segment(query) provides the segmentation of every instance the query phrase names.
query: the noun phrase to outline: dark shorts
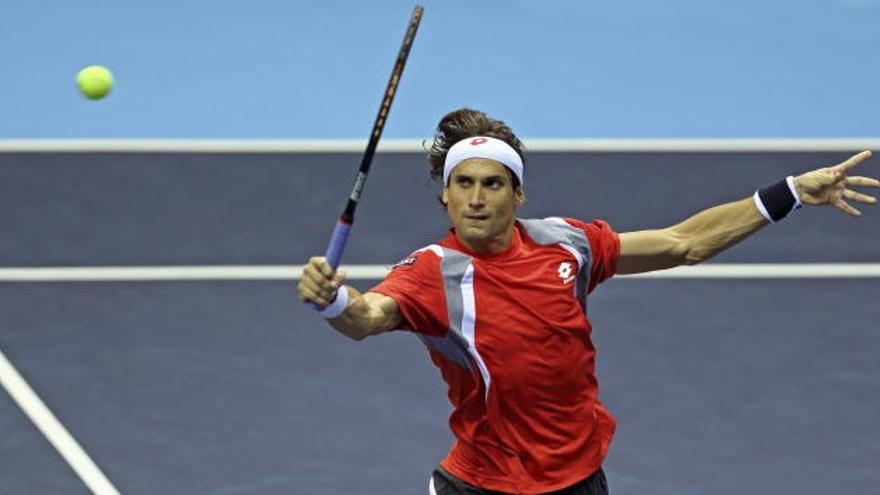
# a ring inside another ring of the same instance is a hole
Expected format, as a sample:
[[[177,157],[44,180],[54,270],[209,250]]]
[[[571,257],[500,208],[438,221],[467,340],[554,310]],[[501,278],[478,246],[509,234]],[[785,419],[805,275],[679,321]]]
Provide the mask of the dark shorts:
[[[501,492],[485,490],[467,483],[441,468],[436,468],[431,477],[429,495],[505,495]],[[608,495],[607,481],[602,468],[585,479],[569,487],[546,494],[547,495]]]

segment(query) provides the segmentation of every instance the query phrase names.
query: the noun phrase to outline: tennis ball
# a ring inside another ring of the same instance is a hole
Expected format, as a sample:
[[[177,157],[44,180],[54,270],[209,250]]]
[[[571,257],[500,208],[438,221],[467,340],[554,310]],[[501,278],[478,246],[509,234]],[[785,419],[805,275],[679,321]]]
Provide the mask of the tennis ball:
[[[100,99],[106,96],[112,88],[113,84],[113,74],[105,67],[97,65],[91,65],[80,70],[77,76],[77,84],[81,93],[86,97],[92,100]]]

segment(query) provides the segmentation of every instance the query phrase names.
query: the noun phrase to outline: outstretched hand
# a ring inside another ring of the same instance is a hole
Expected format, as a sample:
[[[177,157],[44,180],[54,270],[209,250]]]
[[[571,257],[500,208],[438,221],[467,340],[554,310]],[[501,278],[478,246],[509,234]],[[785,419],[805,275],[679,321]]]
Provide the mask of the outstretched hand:
[[[810,205],[832,205],[850,215],[857,217],[861,215],[860,211],[849,204],[846,199],[866,204],[874,204],[877,200],[874,196],[858,193],[848,188],[852,186],[880,188],[880,181],[874,178],[859,176],[850,176],[849,172],[872,155],[871,151],[863,151],[838,164],[810,171],[795,178],[794,182],[802,203]]]

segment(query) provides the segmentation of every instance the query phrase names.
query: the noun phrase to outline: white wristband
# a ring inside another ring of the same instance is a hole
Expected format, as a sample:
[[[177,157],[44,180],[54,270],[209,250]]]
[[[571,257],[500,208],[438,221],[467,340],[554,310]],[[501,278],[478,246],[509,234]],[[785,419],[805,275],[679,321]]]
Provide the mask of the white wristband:
[[[347,306],[348,300],[349,298],[347,286],[343,285],[337,290],[335,299],[326,307],[319,312],[319,315],[326,319],[334,318],[343,313]]]

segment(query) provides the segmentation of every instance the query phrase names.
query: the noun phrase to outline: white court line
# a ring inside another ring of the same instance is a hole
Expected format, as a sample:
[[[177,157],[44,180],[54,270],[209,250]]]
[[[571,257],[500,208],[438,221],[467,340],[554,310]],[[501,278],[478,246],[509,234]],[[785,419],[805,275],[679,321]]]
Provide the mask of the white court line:
[[[104,152],[161,153],[362,153],[365,149],[367,140],[351,139],[99,139],[0,139],[0,153],[39,152],[64,153],[100,153]],[[848,138],[642,138],[577,139],[537,138],[523,140],[527,150],[533,152],[855,152],[865,149],[880,150],[880,138],[876,137]],[[377,151],[385,153],[424,153],[431,140],[413,139],[385,139],[380,142]]]
[[[12,267],[0,268],[0,282],[90,282],[147,281],[274,280],[298,280],[303,265],[215,265],[211,266],[139,266],[115,267],[111,266],[79,267]],[[643,274],[619,276],[624,279],[727,279],[774,278],[880,278],[880,263],[826,263],[744,264],[724,263],[681,267]],[[389,269],[386,265],[342,265],[350,280],[381,280]]]
[[[118,491],[82,448],[46,406],[0,350],[0,382],[13,399],[54,447],[91,491],[96,494],[105,495],[119,495]]]

